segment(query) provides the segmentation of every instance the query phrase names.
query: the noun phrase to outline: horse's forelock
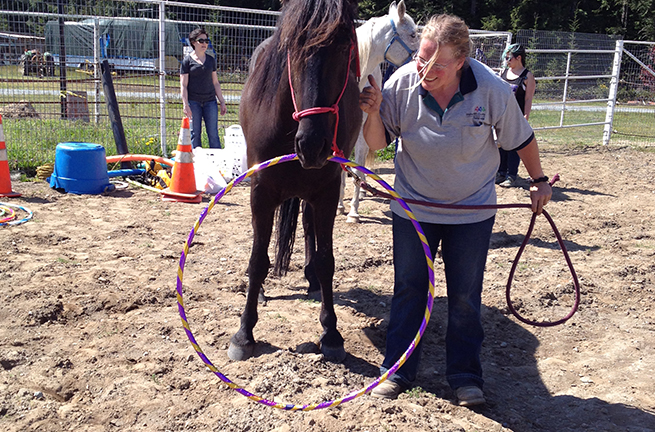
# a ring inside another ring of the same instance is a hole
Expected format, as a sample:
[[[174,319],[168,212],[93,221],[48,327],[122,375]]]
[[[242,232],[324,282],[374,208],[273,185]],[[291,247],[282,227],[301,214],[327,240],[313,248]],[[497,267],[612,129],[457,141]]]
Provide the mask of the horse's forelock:
[[[291,0],[286,2],[280,25],[280,38],[281,42],[280,49],[288,52],[292,63],[299,64],[296,60],[309,58],[316,50],[333,42],[344,30],[350,39],[354,40],[355,7],[350,0]]]

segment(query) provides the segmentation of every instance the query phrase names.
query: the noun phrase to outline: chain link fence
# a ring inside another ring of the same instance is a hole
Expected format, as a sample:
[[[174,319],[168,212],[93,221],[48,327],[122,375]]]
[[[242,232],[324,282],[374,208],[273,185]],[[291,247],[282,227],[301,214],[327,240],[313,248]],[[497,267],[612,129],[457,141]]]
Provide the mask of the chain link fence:
[[[103,86],[112,80],[127,145],[130,152],[165,156],[175,149],[182,113],[179,79],[179,63],[190,50],[187,38],[190,31],[199,26],[204,26],[211,41],[209,49],[217,58],[219,80],[228,106],[228,114],[219,118],[219,134],[223,140],[224,129],[238,122],[240,92],[246,78],[250,56],[256,46],[273,33],[278,13],[273,12],[155,0],[100,0],[81,5],[68,0],[60,0],[57,5],[16,0],[4,0],[0,12],[0,106],[11,168],[29,171],[44,163],[54,161],[56,145],[61,142],[77,141],[103,144],[108,155],[116,153],[115,139]],[[534,108],[530,120],[540,136],[548,139],[565,131],[563,140],[601,143],[608,102],[615,39],[609,36],[558,32],[520,31],[516,40],[528,48],[527,65],[538,79]],[[639,62],[624,54],[617,97],[617,114],[614,119],[614,138],[632,143],[653,143],[651,131],[642,135],[644,124],[654,124],[652,111],[635,113],[622,108],[650,109],[653,99],[653,44],[631,44],[627,49]],[[506,32],[492,34],[471,30],[476,56],[498,71],[502,52],[512,35]],[[571,125],[591,124],[573,131]],[[102,63],[108,64],[103,82]]]
[[[608,105],[611,101],[610,92],[613,70],[613,61],[616,53],[614,36],[552,31],[522,30],[517,35],[517,42],[525,46],[527,51],[526,66],[535,76],[537,84],[530,118],[530,122],[540,139],[572,143],[580,141],[579,134],[588,143],[602,143],[605,128],[611,122],[607,118]]]
[[[179,76],[179,63],[191,49],[187,37],[191,30],[203,25],[211,41],[208,52],[217,58],[219,80],[228,106],[228,114],[219,117],[219,133],[222,139],[225,128],[238,122],[239,95],[247,74],[249,58],[255,47],[273,33],[278,13],[274,12],[160,1],[98,1],[85,5],[61,0],[58,7],[39,2],[4,1],[0,17],[0,106],[11,168],[31,170],[44,163],[54,161],[56,145],[61,142],[79,141],[103,144],[108,155],[116,153],[115,141],[103,85],[113,84],[127,146],[130,152],[165,156],[175,149],[182,116]],[[102,66],[105,61],[107,66],[103,81]]]
[[[560,142],[594,144],[611,142],[616,145],[655,146],[655,76],[653,72],[655,57],[655,43],[645,42],[622,41],[616,36],[567,32],[521,30],[517,35],[517,42],[527,47],[527,67],[535,74],[537,85],[530,122],[540,138]]]
[[[655,43],[651,42],[624,41],[621,65],[621,71],[617,94],[617,106],[614,113],[612,141],[617,144],[650,147],[655,146]]]

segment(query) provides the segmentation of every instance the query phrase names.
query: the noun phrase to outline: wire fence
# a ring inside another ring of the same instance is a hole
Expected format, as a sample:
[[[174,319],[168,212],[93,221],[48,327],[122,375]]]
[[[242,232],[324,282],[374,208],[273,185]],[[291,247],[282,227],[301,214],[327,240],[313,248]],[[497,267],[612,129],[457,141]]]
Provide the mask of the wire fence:
[[[610,141],[616,145],[655,146],[655,124],[652,119],[655,114],[655,77],[652,72],[654,59],[653,43],[624,41],[615,36],[566,32],[522,30],[517,35],[517,41],[527,47],[527,67],[535,74],[537,85],[530,122],[541,137],[549,138],[556,137],[583,142],[603,139],[604,145]],[[634,51],[634,56],[627,51]]]
[[[618,101],[613,120],[613,142],[624,145],[655,146],[655,43],[649,42],[624,41],[621,65],[621,79],[619,83],[617,97]]]
[[[128,149],[135,153],[167,155],[176,147],[182,113],[179,77],[180,62],[191,49],[187,37],[191,30],[203,25],[211,41],[208,52],[217,59],[219,81],[228,106],[227,115],[219,117],[219,134],[223,140],[225,128],[238,122],[238,109],[241,89],[247,75],[249,58],[255,47],[273,33],[278,13],[274,12],[150,0],[97,2],[80,7],[75,3],[60,2],[59,10],[41,2],[3,1],[7,10],[0,11],[0,112],[8,145],[8,157],[11,168],[32,169],[46,162],[54,161],[56,145],[61,142],[79,141],[103,144],[108,155],[115,153],[114,138],[103,85],[102,62],[106,60],[109,68],[104,84],[112,82]],[[203,143],[208,142],[203,128]]]
[[[219,134],[222,140],[225,128],[237,123],[241,88],[247,76],[249,59],[256,46],[274,32],[278,12],[191,4],[158,0],[100,0],[83,5],[67,0],[60,0],[57,6],[41,2],[4,0],[0,12],[0,106],[11,169],[33,170],[39,165],[53,161],[57,143],[77,141],[103,144],[108,155],[116,153],[104,85],[111,79],[114,88],[128,149],[134,153],[166,155],[175,149],[182,113],[179,79],[179,63],[191,48],[186,37],[197,26],[204,26],[211,41],[208,52],[216,56],[219,79],[228,107],[227,115],[219,117]],[[608,36],[573,33],[520,31],[516,39],[528,48],[528,66],[538,79],[536,102],[530,119],[534,128],[605,122],[610,89],[615,39]],[[624,54],[618,88],[613,138],[640,145],[651,145],[655,140],[655,131],[651,131],[654,78],[651,73],[654,59],[653,44],[625,44],[635,59]],[[503,49],[512,38],[506,31],[493,34],[471,30],[476,57],[498,71]],[[567,135],[567,139],[592,138],[598,143],[603,135],[603,126],[596,126]],[[538,50],[570,50],[560,53],[538,52]],[[103,82],[102,65],[105,60],[108,68]],[[592,76],[584,79],[569,79],[574,76]],[[647,110],[637,112],[625,108]]]

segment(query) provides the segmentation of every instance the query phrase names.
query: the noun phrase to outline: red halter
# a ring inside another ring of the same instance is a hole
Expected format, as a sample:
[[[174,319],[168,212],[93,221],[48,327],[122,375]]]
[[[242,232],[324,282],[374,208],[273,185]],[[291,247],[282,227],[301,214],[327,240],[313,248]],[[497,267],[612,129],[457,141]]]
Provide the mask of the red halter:
[[[333,154],[340,157],[345,157],[342,150],[337,147],[337,132],[339,120],[339,109],[338,105],[344,93],[348,83],[349,73],[353,50],[358,48],[355,42],[350,46],[347,72],[341,92],[334,105],[330,107],[315,107],[299,111],[296,103],[294,91],[292,84],[291,72],[289,67],[290,63],[289,53],[287,53],[287,62],[288,76],[292,99],[295,111],[292,115],[293,119],[299,122],[301,118],[311,115],[326,113],[334,113],[336,117],[332,146]],[[359,62],[358,60],[357,70],[359,76]]]

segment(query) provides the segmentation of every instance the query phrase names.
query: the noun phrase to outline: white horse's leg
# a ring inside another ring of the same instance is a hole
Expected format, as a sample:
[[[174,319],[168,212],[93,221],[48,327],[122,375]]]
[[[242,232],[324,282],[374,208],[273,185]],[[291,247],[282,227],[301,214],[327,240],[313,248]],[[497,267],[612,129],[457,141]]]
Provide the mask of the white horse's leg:
[[[337,215],[341,215],[345,213],[344,197],[345,193],[345,184],[347,179],[346,172],[347,171],[342,170],[341,177],[340,194],[339,201],[337,209]]]
[[[359,202],[365,193],[356,183],[353,193],[353,196],[350,205],[350,212],[348,213],[346,222],[351,223],[358,223],[360,219],[360,215],[358,214]],[[361,129],[355,147],[355,161],[359,166],[364,166],[369,149],[364,139]],[[360,176],[366,176],[361,171],[355,170]]]

